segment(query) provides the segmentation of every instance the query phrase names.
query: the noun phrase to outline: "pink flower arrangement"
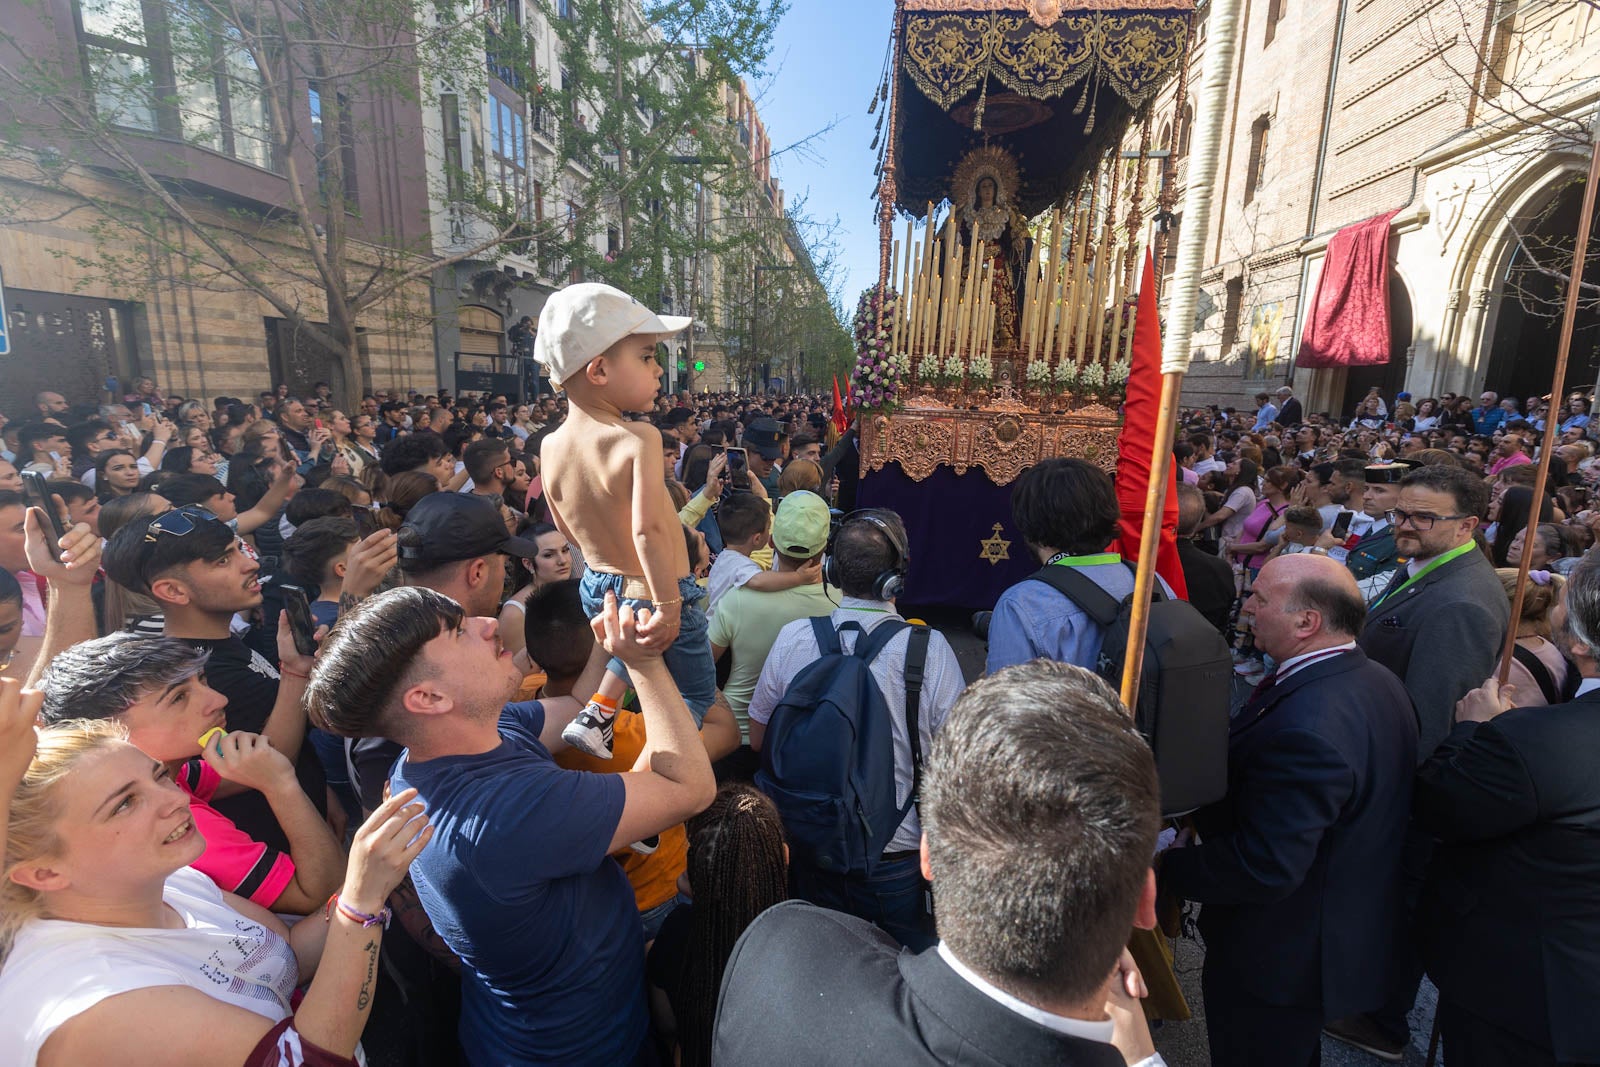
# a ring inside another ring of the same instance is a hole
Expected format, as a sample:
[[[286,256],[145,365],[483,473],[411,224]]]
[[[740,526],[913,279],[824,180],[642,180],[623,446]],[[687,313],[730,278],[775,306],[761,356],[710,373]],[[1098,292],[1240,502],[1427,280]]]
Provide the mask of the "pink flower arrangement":
[[[893,316],[899,297],[893,289],[880,292],[879,286],[875,285],[862,292],[853,322],[857,358],[852,374],[855,393],[862,408],[873,411],[886,411],[895,407],[903,371],[902,362],[889,348]]]

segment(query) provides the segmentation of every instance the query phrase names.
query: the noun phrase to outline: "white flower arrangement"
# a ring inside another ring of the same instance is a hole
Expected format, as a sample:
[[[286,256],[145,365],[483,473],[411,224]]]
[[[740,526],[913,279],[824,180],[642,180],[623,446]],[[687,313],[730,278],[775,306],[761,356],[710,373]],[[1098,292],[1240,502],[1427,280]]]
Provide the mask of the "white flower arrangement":
[[[922,382],[930,382],[937,378],[940,372],[941,364],[939,357],[935,354],[929,353],[922,357],[917,367],[917,379]]]
[[[1123,385],[1128,381],[1131,374],[1131,365],[1129,361],[1123,360],[1117,360],[1111,364],[1107,375],[1110,385]]]
[[[1072,388],[1079,379],[1079,370],[1074,360],[1064,359],[1056,366],[1054,376],[1056,385],[1063,390]]]
[[[959,381],[965,373],[966,363],[962,357],[953,353],[945,359],[942,368],[942,376],[951,381]]]
[[[992,380],[994,372],[992,362],[988,355],[978,355],[972,357],[968,363],[968,374],[972,380],[986,382]]]
[[[895,380],[899,381],[909,379],[911,371],[911,362],[909,354],[901,352],[890,357],[889,365]]]
[[[1048,385],[1051,379],[1051,368],[1048,362],[1042,359],[1032,359],[1027,366],[1025,376],[1029,385],[1040,388]]]
[[[1085,366],[1079,376],[1079,382],[1087,391],[1098,391],[1106,386],[1106,374],[1105,367],[1098,363],[1090,363]]]

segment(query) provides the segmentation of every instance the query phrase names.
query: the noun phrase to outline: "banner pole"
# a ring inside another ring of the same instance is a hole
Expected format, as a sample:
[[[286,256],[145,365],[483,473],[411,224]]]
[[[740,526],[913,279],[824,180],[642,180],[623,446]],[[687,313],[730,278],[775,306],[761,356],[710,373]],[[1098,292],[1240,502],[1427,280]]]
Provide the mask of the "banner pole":
[[[1163,339],[1161,404],[1152,454],[1128,643],[1121,687],[1122,702],[1131,709],[1136,705],[1155,570],[1157,541],[1171,463],[1172,434],[1183,380],[1190,362],[1189,350],[1220,151],[1222,130],[1237,42],[1238,0],[1216,0],[1209,17],[1211,24],[1203,81],[1196,101],[1191,158],[1177,258]],[[1154,292],[1140,295],[1141,300],[1155,298]]]
[[[1564,388],[1589,240],[1592,229],[1597,188],[1600,184],[1600,111],[1591,124],[1590,159],[1575,239],[1572,272],[1568,281],[1563,317],[1552,380],[1549,405],[1533,490],[1534,505],[1524,535],[1524,543],[1498,675],[1499,685],[1506,685],[1514,657],[1517,623],[1521,616],[1532,559],[1531,545],[1537,529],[1547,483],[1549,467],[1557,435],[1561,397]]]

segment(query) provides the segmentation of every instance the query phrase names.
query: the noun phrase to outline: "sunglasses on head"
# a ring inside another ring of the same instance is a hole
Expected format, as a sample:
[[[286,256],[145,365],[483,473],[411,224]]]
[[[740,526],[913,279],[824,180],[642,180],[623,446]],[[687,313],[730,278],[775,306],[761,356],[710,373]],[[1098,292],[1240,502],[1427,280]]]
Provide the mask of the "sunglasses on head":
[[[145,542],[155,542],[163,534],[181,537],[192,533],[198,526],[208,521],[218,521],[213,513],[200,504],[191,504],[163,513],[148,523]]]

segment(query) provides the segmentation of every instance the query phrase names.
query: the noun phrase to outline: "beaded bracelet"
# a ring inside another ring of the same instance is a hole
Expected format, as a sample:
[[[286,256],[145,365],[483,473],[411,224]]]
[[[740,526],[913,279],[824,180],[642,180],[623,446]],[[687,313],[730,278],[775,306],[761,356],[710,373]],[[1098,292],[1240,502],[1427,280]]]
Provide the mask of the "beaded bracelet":
[[[324,913],[325,921],[331,921],[332,910],[336,907],[343,916],[368,928],[380,924],[387,930],[392,919],[392,910],[386,906],[382,908],[375,915],[362,912],[347,905],[336,892],[328,899]]]

